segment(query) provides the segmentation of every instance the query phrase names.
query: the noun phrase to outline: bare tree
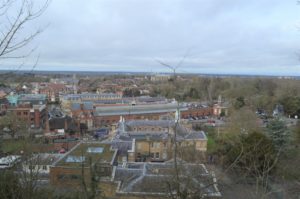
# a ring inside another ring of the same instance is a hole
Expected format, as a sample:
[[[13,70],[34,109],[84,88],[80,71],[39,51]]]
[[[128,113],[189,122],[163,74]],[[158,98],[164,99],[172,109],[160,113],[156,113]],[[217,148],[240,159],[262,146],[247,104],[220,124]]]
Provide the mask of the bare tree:
[[[174,167],[175,177],[174,184],[176,192],[180,196],[181,191],[179,175],[179,171],[177,159],[178,155],[177,136],[178,127],[180,118],[179,119],[180,115],[178,115],[178,117],[175,116],[174,136],[173,140],[174,146],[173,159],[174,157]],[[178,66],[172,66],[163,62],[156,60],[157,62],[173,71],[173,83],[175,82],[176,78],[176,71],[180,66],[186,56],[184,56],[184,58],[176,65]],[[178,114],[180,110],[180,106],[178,100],[177,102],[177,110]]]
[[[170,198],[174,199],[178,199],[189,198],[193,197],[192,195],[188,193],[188,188],[187,188],[190,184],[187,182],[182,183],[181,172],[182,169],[178,161],[178,140],[177,135],[179,130],[180,120],[180,104],[178,100],[177,101],[177,109],[175,117],[174,135],[173,140],[173,145],[174,173],[174,178],[171,179],[171,181],[168,181],[167,184],[169,191]],[[177,74],[177,70],[182,64],[188,55],[189,54],[189,50],[187,50],[185,54],[175,67],[173,66],[165,63],[161,61],[157,60],[156,61],[163,66],[166,67],[172,71],[173,75],[173,81],[171,82],[175,87],[176,85]]]
[[[32,42],[45,28],[40,28],[31,31],[27,31],[26,28],[29,27],[30,23],[37,20],[46,10],[51,0],[44,0],[43,2],[39,2],[32,0],[0,0],[0,64],[8,60],[18,60],[18,66],[14,69],[2,75],[2,81],[6,81],[15,73],[21,70],[25,63],[27,58],[36,50],[36,47],[29,46]],[[39,56],[37,56],[36,60],[33,64],[30,72],[34,71],[39,59]],[[23,84],[23,79],[20,83],[20,85]]]
[[[19,71],[25,64],[26,60],[36,49],[36,47],[29,46],[32,42],[45,28],[42,28],[27,30],[31,22],[36,21],[46,10],[51,0],[45,0],[40,2],[32,0],[0,0],[0,64],[3,64],[7,60],[20,61],[21,63],[17,68],[2,75],[2,81],[8,80],[11,76],[13,74]],[[17,181],[18,185],[13,188],[12,192],[20,193],[20,195],[12,198],[36,198],[38,172],[32,170],[28,173],[24,172],[19,173]],[[1,129],[6,128],[11,132],[12,136],[21,131],[27,133],[27,127],[23,123],[23,121],[18,121],[13,114],[12,115],[8,115],[1,119],[0,123]],[[25,146],[23,148],[22,160],[26,163],[31,164],[31,160],[33,153],[31,149],[30,141],[25,138],[24,140]],[[39,58],[38,56],[35,63],[32,66],[31,73],[35,68]],[[7,184],[9,188],[12,184]],[[22,84],[23,79],[19,84]],[[4,182],[5,184],[10,182]]]
[[[2,0],[0,3],[0,21],[2,22],[0,25],[1,29],[0,42],[0,59],[10,59],[23,58],[28,56],[35,50],[32,48],[26,53],[20,55],[16,54],[19,50],[23,49],[31,43],[43,30],[44,29],[40,28],[28,34],[24,34],[24,28],[32,21],[37,19],[45,11],[49,4],[49,1],[47,0],[41,7],[37,8],[32,0],[23,0],[19,1],[9,0]]]

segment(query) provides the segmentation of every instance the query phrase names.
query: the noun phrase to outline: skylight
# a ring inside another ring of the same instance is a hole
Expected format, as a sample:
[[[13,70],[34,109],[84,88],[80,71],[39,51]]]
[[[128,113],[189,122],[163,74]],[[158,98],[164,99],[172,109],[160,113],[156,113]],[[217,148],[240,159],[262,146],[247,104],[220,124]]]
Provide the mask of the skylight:
[[[66,158],[65,162],[68,163],[81,163],[85,161],[85,157],[81,156],[76,156],[70,155]]]
[[[103,153],[103,149],[104,151],[103,147],[88,147],[87,152],[90,153]]]

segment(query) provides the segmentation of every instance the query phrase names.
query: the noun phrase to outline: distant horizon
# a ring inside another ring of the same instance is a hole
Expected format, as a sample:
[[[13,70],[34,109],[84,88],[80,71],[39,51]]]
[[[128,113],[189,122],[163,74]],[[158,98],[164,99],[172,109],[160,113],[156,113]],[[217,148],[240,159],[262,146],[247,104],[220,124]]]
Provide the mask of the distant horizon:
[[[42,70],[28,70],[24,69],[20,70],[14,70],[0,69],[0,73],[11,72],[20,74],[25,73],[34,73],[32,74],[45,73],[58,74],[65,73],[65,75],[71,74],[74,73],[80,73],[83,75],[99,75],[99,73],[106,73],[107,75],[112,74],[128,74],[126,75],[135,74],[164,74],[171,75],[174,73],[165,71],[159,72],[140,71],[120,70],[110,70],[112,71],[106,70],[48,70],[50,69]],[[195,73],[189,72],[179,72],[176,74],[181,75],[195,75],[202,76],[200,75],[209,76],[234,76],[255,77],[300,77],[300,75],[276,74],[262,74],[256,73],[258,74],[237,73],[221,73],[223,72],[215,73],[207,73],[193,72]]]

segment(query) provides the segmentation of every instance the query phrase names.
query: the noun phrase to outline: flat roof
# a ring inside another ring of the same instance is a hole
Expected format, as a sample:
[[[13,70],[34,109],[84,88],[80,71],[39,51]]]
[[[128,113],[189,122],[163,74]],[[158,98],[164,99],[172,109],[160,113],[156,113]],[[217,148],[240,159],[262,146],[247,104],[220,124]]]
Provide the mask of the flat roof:
[[[111,145],[109,144],[103,144],[95,142],[88,142],[86,143],[80,143],[73,148],[72,150],[65,154],[63,158],[62,158],[57,162],[56,162],[55,166],[77,167],[82,165],[83,163],[86,168],[90,165],[90,160],[92,164],[97,163],[111,163],[115,155],[116,151],[111,149]]]

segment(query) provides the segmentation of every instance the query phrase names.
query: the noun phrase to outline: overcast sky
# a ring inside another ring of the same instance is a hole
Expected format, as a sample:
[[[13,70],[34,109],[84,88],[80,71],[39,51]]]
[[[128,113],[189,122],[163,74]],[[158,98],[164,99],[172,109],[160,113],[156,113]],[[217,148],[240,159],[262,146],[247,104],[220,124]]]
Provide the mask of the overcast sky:
[[[159,60],[174,66],[181,62],[182,58],[186,56],[177,72],[222,73],[229,74],[294,75],[300,75],[300,30],[300,6],[296,0],[169,0],[52,0],[51,4],[43,15],[37,20],[28,25],[33,30],[38,27],[48,26],[46,30],[34,41],[33,46],[38,46],[36,53],[41,54],[36,70],[49,70],[126,71],[164,72],[169,71],[154,60]],[[16,62],[12,60],[1,63],[0,68],[16,67]],[[30,57],[27,63],[31,62]]]

